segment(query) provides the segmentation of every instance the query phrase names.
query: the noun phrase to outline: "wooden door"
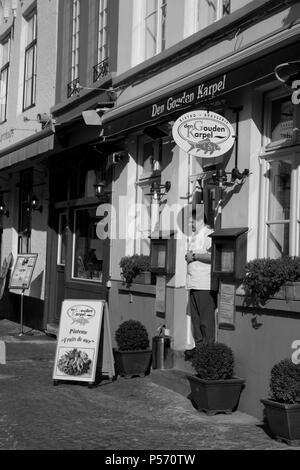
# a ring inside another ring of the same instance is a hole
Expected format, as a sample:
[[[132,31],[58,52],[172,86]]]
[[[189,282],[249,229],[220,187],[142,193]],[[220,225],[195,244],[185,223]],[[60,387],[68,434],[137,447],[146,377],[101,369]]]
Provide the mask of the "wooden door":
[[[53,323],[59,323],[62,302],[65,297],[65,269],[67,253],[68,238],[67,229],[68,231],[67,222],[67,210],[57,212],[57,255],[55,271],[55,307],[53,317]]]

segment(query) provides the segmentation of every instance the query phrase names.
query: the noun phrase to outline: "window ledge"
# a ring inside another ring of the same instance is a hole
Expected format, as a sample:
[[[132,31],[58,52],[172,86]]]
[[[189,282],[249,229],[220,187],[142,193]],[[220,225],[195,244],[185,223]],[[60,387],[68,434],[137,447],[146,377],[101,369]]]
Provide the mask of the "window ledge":
[[[280,291],[273,297],[268,300],[263,304],[256,305],[247,303],[244,290],[242,286],[238,286],[236,293],[236,300],[235,304],[238,310],[249,309],[258,311],[269,310],[274,310],[283,312],[294,313],[300,313],[300,282],[293,283],[288,283],[280,289]],[[287,297],[287,287],[294,289],[292,297]]]
[[[121,293],[130,293],[145,294],[149,296],[154,297],[156,296],[156,286],[154,285],[138,284],[132,283],[129,288],[121,281],[115,281],[117,286],[118,292]]]

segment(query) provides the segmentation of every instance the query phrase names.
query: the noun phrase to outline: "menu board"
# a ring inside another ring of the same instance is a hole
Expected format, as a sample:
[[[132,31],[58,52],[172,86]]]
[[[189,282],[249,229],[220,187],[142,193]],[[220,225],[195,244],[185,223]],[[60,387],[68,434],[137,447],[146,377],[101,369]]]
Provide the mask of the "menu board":
[[[166,307],[165,308],[166,300],[166,277],[164,276],[157,276],[156,281],[156,291],[155,306],[155,310],[156,312],[165,313]]]
[[[235,284],[226,284],[221,282],[220,285],[218,303],[218,324],[219,328],[230,329],[234,329],[235,325],[235,294],[236,288]]]
[[[11,289],[20,289],[24,290],[29,289],[38,254],[19,254],[17,258],[11,277],[9,287]]]
[[[53,378],[56,382],[58,380],[85,381],[91,383],[95,381],[96,371],[101,372],[101,375],[106,375],[111,378],[115,375],[107,305],[105,301],[101,300],[72,300],[63,300],[62,306],[55,361],[54,365]]]

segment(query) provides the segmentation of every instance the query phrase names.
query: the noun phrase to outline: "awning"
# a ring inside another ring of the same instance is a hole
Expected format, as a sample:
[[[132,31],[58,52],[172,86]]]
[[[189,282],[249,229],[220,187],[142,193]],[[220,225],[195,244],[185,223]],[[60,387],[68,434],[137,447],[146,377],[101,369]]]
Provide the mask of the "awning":
[[[11,166],[23,161],[37,156],[53,150],[54,146],[54,135],[53,131],[46,129],[48,130],[43,130],[34,134],[28,138],[20,141],[0,151],[0,170]]]
[[[121,133],[127,132],[159,124],[159,123],[177,119],[177,116],[196,107],[209,105],[209,103],[222,99],[234,91],[252,84],[267,80],[271,81],[276,79],[274,72],[276,65],[283,61],[288,61],[299,57],[300,42],[296,42],[291,45],[282,48],[260,57],[253,58],[242,65],[225,69],[221,69],[217,75],[201,79],[191,83],[185,87],[176,86],[176,80],[172,85],[173,91],[168,93],[156,92],[156,99],[152,98],[153,94],[144,97],[143,103],[133,101],[131,105],[128,102],[119,108],[115,107],[112,111],[108,111],[103,117],[103,122],[104,136],[109,137],[115,136]]]

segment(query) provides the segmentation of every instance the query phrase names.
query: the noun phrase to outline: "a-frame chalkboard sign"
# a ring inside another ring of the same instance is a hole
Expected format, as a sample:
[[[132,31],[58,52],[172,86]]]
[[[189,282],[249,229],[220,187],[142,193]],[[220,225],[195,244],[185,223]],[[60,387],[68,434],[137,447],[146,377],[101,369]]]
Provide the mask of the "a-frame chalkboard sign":
[[[67,299],[62,302],[60,323],[57,344],[53,375],[53,382],[56,386],[59,380],[87,382],[90,386],[94,384],[96,376],[105,376],[112,379],[115,375],[113,354],[109,321],[109,315],[107,303],[101,300],[81,300]]]

